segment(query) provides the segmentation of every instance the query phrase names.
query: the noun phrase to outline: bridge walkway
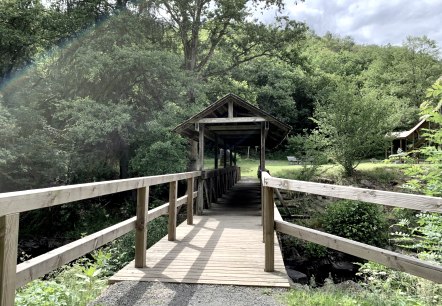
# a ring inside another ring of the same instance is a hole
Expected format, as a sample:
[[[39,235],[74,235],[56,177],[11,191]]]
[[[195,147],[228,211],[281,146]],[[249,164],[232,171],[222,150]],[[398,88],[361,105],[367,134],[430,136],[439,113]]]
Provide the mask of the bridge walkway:
[[[168,241],[167,236],[146,251],[147,268],[134,268],[134,261],[129,264],[109,279],[111,283],[123,281],[159,282],[237,285],[275,287],[290,287],[278,242],[275,236],[275,272],[264,272],[264,253],[263,232],[261,224],[260,199],[260,184],[255,180],[241,180],[229,192],[212,205],[210,209],[204,210],[204,216],[194,216],[194,225],[188,225],[184,222],[176,228],[176,241]]]

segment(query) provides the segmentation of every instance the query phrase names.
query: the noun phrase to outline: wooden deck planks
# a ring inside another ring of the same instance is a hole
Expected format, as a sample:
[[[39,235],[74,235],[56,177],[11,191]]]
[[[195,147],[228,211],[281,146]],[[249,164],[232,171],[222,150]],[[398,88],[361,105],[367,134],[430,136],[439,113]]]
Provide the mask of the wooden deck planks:
[[[260,215],[236,215],[238,216],[214,214],[205,216],[194,216],[194,225],[188,225],[184,223],[177,227],[176,234],[176,241],[168,241],[166,236],[146,252],[147,268],[134,268],[134,262],[130,262],[127,266],[110,278],[111,283],[130,280],[141,281],[181,282],[186,283],[238,285],[276,287],[289,287],[289,282],[287,277],[278,243],[275,236],[275,272],[264,272],[264,244],[262,240],[262,228],[260,224],[261,219]]]

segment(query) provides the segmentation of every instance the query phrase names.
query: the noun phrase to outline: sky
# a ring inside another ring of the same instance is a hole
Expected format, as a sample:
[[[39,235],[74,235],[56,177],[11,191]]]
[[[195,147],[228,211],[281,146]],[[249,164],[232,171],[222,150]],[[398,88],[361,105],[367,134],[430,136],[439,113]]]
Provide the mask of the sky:
[[[383,45],[387,44],[398,45],[402,44],[408,36],[420,36],[425,35],[437,42],[438,46],[442,49],[442,0],[321,0],[306,0],[295,5],[293,1],[286,0],[285,11],[281,15],[287,15],[292,19],[305,22],[317,34],[321,36],[328,32],[342,36],[351,36],[357,43]],[[258,18],[267,23],[271,23],[275,16],[275,11],[268,11]]]

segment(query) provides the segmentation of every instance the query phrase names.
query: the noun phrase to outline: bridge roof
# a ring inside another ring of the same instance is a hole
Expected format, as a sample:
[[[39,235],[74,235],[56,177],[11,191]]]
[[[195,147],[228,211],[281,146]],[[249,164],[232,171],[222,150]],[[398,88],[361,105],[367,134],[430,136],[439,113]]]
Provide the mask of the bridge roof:
[[[291,127],[268,113],[260,109],[234,94],[229,93],[203,110],[177,126],[174,131],[185,137],[198,141],[199,133],[199,125],[204,124],[205,129],[204,133],[205,137],[214,141],[217,135],[220,143],[225,143],[229,145],[242,146],[259,146],[261,143],[261,125],[267,127],[266,147],[275,147],[281,143],[286,137],[290,131]]]

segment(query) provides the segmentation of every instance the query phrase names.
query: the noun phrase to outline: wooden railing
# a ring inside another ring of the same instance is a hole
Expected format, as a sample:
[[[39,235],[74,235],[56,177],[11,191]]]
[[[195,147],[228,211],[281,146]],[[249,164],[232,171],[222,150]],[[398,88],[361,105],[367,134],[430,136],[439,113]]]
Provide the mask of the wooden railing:
[[[193,200],[199,195],[194,190],[194,179],[201,176],[201,171],[191,172],[91,183],[15,192],[0,194],[0,306],[14,305],[15,289],[57,268],[82,256],[113,240],[134,230],[136,231],[135,250],[135,267],[146,267],[147,229],[147,223],[162,215],[169,214],[168,235],[169,240],[175,240],[177,207],[187,203],[187,220],[188,224],[193,224]],[[111,194],[131,190],[137,190],[137,203],[136,216],[95,233],[17,265],[17,256],[19,221],[19,213],[28,211]],[[169,182],[169,203],[160,206],[148,211],[149,193],[149,187]],[[177,182],[181,180],[187,180],[187,194],[177,199]]]
[[[264,220],[263,225],[265,245],[265,271],[274,272],[274,230],[283,233],[365,259],[380,263],[389,267],[434,281],[442,284],[442,266],[423,261],[416,258],[369,245],[316,230],[282,221],[274,204],[273,195],[274,188],[301,192],[326,196],[344,199],[357,200],[366,202],[431,212],[442,213],[442,198],[366,189],[285,179],[272,177],[267,173],[263,173],[262,177],[264,209]]]
[[[202,171],[201,176],[198,183],[198,192],[205,195],[205,196],[198,199],[197,203],[196,214],[202,214],[204,207],[210,208],[212,202],[216,202],[221,196],[234,186],[236,182],[240,179],[241,175],[240,171],[240,167],[234,166],[229,167]]]

